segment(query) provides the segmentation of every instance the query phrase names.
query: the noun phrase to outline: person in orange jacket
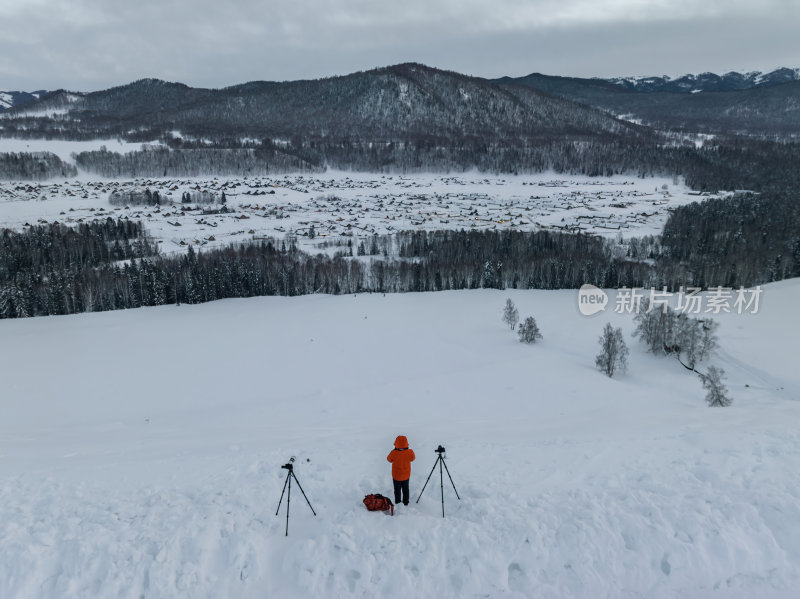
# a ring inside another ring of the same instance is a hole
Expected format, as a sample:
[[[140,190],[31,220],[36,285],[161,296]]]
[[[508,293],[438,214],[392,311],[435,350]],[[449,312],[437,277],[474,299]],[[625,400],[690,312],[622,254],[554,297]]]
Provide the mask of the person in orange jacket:
[[[401,435],[396,438],[394,445],[395,449],[390,452],[386,459],[392,464],[392,475],[394,488],[395,504],[399,504],[401,500],[401,491],[402,493],[402,503],[407,506],[409,502],[409,482],[411,471],[411,462],[415,460],[415,456],[414,451],[409,448],[408,439]]]

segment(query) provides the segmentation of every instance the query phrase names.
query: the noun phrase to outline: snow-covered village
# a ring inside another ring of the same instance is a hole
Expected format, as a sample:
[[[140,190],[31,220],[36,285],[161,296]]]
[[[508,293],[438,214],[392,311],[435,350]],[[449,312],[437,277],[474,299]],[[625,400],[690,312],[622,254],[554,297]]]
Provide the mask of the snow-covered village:
[[[669,209],[697,200],[700,195],[679,182],[663,179],[560,177],[546,174],[509,177],[475,173],[464,175],[376,175],[336,172],[327,176],[285,175],[277,177],[109,180],[74,180],[34,183],[0,183],[4,226],[20,227],[57,222],[71,224],[106,218],[142,221],[161,244],[162,252],[177,252],[189,245],[217,247],[254,239],[294,237],[305,249],[362,239],[408,230],[542,230],[594,233],[607,236],[656,234],[664,224]]]

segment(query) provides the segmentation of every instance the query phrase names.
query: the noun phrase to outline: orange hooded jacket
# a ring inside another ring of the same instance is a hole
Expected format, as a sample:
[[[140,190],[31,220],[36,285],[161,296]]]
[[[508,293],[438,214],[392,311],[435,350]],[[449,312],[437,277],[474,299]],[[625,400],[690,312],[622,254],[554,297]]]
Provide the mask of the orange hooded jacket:
[[[387,460],[392,463],[392,476],[394,480],[403,481],[410,479],[411,467],[411,462],[415,460],[415,453],[409,448],[407,438],[403,435],[397,437],[394,444],[396,448],[387,456]]]

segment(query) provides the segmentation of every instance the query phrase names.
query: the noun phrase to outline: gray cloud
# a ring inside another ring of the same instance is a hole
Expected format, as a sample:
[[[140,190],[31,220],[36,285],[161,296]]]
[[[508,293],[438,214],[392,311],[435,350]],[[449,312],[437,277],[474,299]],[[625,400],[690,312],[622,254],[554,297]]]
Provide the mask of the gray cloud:
[[[0,0],[0,89],[64,88],[83,90],[98,89],[144,77],[157,77],[199,86],[218,87],[256,79],[277,80],[320,77],[413,60],[480,76],[522,75],[533,71],[580,76],[651,74],[679,75],[686,72],[769,69],[780,66],[800,66],[800,53],[792,26],[800,16],[800,9],[794,0],[705,0],[552,0],[438,1],[408,0],[402,7],[366,0],[332,0],[328,2],[256,0],[140,0],[136,2],[113,0]]]

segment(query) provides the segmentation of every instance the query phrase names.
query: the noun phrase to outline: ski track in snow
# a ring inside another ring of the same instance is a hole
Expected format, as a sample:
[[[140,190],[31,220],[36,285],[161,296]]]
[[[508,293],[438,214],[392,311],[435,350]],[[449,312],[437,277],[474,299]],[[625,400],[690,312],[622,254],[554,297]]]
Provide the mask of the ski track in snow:
[[[670,359],[649,356],[631,336],[630,317],[608,313],[601,320],[581,317],[572,291],[484,291],[335,297],[263,298],[70,316],[0,321],[0,415],[0,598],[300,597],[785,598],[797,597],[800,556],[800,451],[798,377],[788,356],[800,330],[790,311],[800,289],[796,280],[766,286],[759,315],[719,315],[721,351],[714,361],[726,369],[734,406],[709,410],[697,377]],[[417,456],[411,479],[411,505],[398,507],[394,518],[365,511],[360,499],[369,492],[391,493],[387,454],[396,434],[407,434]],[[623,328],[631,351],[630,372],[611,381],[592,368],[599,333],[606,319]],[[499,320],[506,296],[537,319],[545,338],[534,346],[523,345]],[[295,484],[292,489],[288,538],[285,534],[286,498],[275,516],[287,472],[279,467],[296,454],[295,473],[317,514],[315,518]],[[457,499],[445,473],[443,519],[438,469],[417,504],[416,500],[435,459],[438,442],[448,447],[447,464],[462,500]]]

